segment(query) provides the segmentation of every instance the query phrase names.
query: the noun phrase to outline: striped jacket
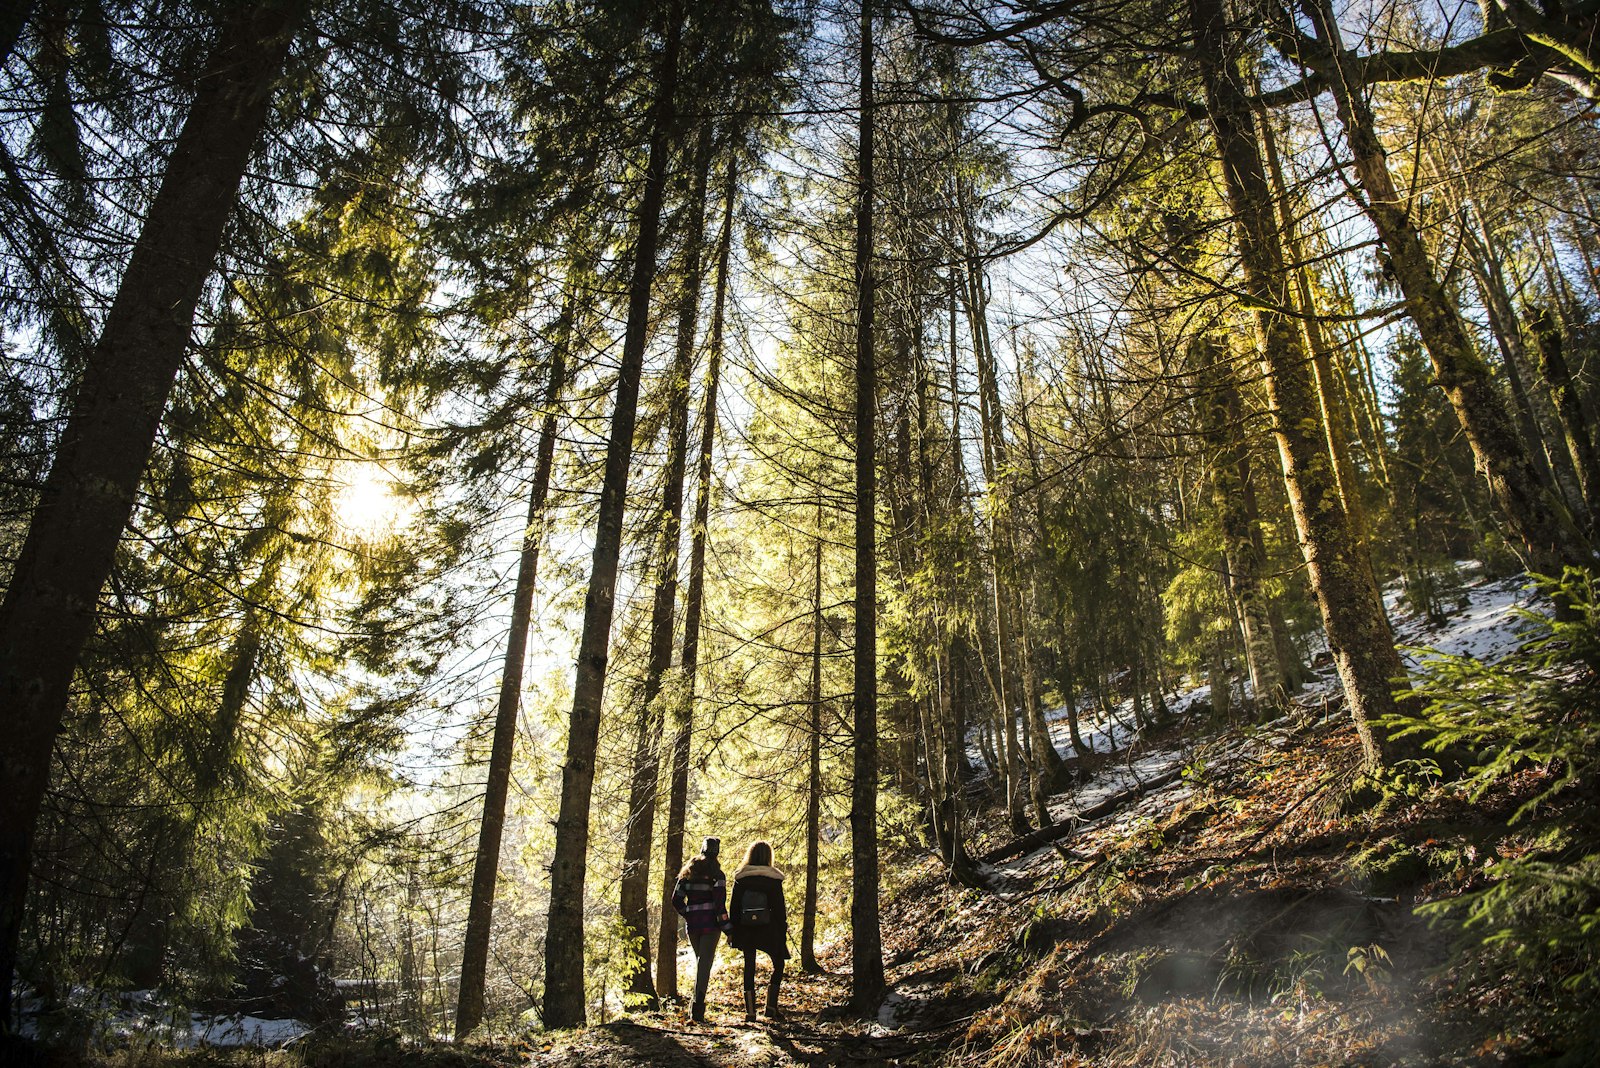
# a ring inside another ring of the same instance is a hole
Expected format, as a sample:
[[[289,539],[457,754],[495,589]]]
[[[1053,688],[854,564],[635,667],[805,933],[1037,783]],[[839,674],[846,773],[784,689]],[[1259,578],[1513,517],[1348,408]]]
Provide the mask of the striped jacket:
[[[709,871],[696,871],[692,869],[676,881],[671,898],[673,907],[684,919],[688,935],[692,938],[710,931],[731,929],[726,902],[727,889],[725,877],[719,867]]]

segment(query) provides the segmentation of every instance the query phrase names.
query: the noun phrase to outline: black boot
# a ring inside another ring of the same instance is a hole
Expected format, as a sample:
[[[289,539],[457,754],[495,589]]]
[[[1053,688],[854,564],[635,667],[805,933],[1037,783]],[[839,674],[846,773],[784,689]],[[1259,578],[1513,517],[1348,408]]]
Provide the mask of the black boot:
[[[779,991],[777,985],[771,985],[767,988],[764,1014],[771,1019],[780,1019],[783,1015],[779,1007]]]
[[[757,999],[756,993],[754,987],[749,987],[744,990],[745,1004],[745,1019],[748,1023],[756,1021],[757,1017],[756,1011]]]
[[[691,1018],[694,1023],[703,1023],[705,1019],[706,1002],[702,1001],[693,1001],[691,1007]]]

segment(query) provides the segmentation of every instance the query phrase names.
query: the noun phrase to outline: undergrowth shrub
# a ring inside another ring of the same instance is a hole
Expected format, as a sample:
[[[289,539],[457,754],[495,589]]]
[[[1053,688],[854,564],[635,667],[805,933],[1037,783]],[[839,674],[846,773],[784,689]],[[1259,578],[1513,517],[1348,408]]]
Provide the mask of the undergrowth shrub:
[[[1417,911],[1433,920],[1457,925],[1468,960],[1482,968],[1510,968],[1542,993],[1555,1023],[1584,1023],[1567,1038],[1592,1048],[1596,1037],[1586,1019],[1600,991],[1600,800],[1600,606],[1594,575],[1571,568],[1559,579],[1537,578],[1541,590],[1564,609],[1555,620],[1523,611],[1526,641],[1518,650],[1495,663],[1430,652],[1411,709],[1384,721],[1394,737],[1415,736],[1427,751],[1454,754],[1464,769],[1457,784],[1473,801],[1528,767],[1541,770],[1537,789],[1514,810],[1507,823],[1518,835],[1486,869],[1484,884],[1459,896],[1424,904]]]

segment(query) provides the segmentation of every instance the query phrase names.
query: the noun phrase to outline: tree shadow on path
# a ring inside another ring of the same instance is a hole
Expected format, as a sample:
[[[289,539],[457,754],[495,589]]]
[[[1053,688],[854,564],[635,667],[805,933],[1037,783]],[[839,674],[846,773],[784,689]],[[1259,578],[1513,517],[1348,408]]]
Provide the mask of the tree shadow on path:
[[[700,1044],[687,1042],[668,1030],[639,1024],[631,1020],[622,1019],[578,1033],[551,1051],[535,1054],[528,1063],[544,1068],[629,1068],[642,1065],[659,1066],[663,1068],[722,1068],[726,1061],[709,1059],[693,1047]]]

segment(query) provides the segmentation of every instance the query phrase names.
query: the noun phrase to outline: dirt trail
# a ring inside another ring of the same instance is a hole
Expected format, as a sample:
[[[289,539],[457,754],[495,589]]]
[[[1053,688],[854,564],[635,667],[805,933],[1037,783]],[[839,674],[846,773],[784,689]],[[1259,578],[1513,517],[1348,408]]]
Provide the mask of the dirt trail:
[[[532,1050],[528,1064],[540,1068],[780,1068],[787,1066],[892,1066],[927,1061],[929,1053],[961,1041],[958,1027],[926,1027],[889,1032],[875,1022],[845,1019],[838,1007],[848,997],[848,977],[837,975],[785,977],[782,1000],[785,1012],[781,1019],[744,1022],[738,966],[724,960],[712,985],[706,1024],[691,1023],[684,1008],[670,1007],[659,1012],[637,1013],[597,1027],[557,1035]]]

